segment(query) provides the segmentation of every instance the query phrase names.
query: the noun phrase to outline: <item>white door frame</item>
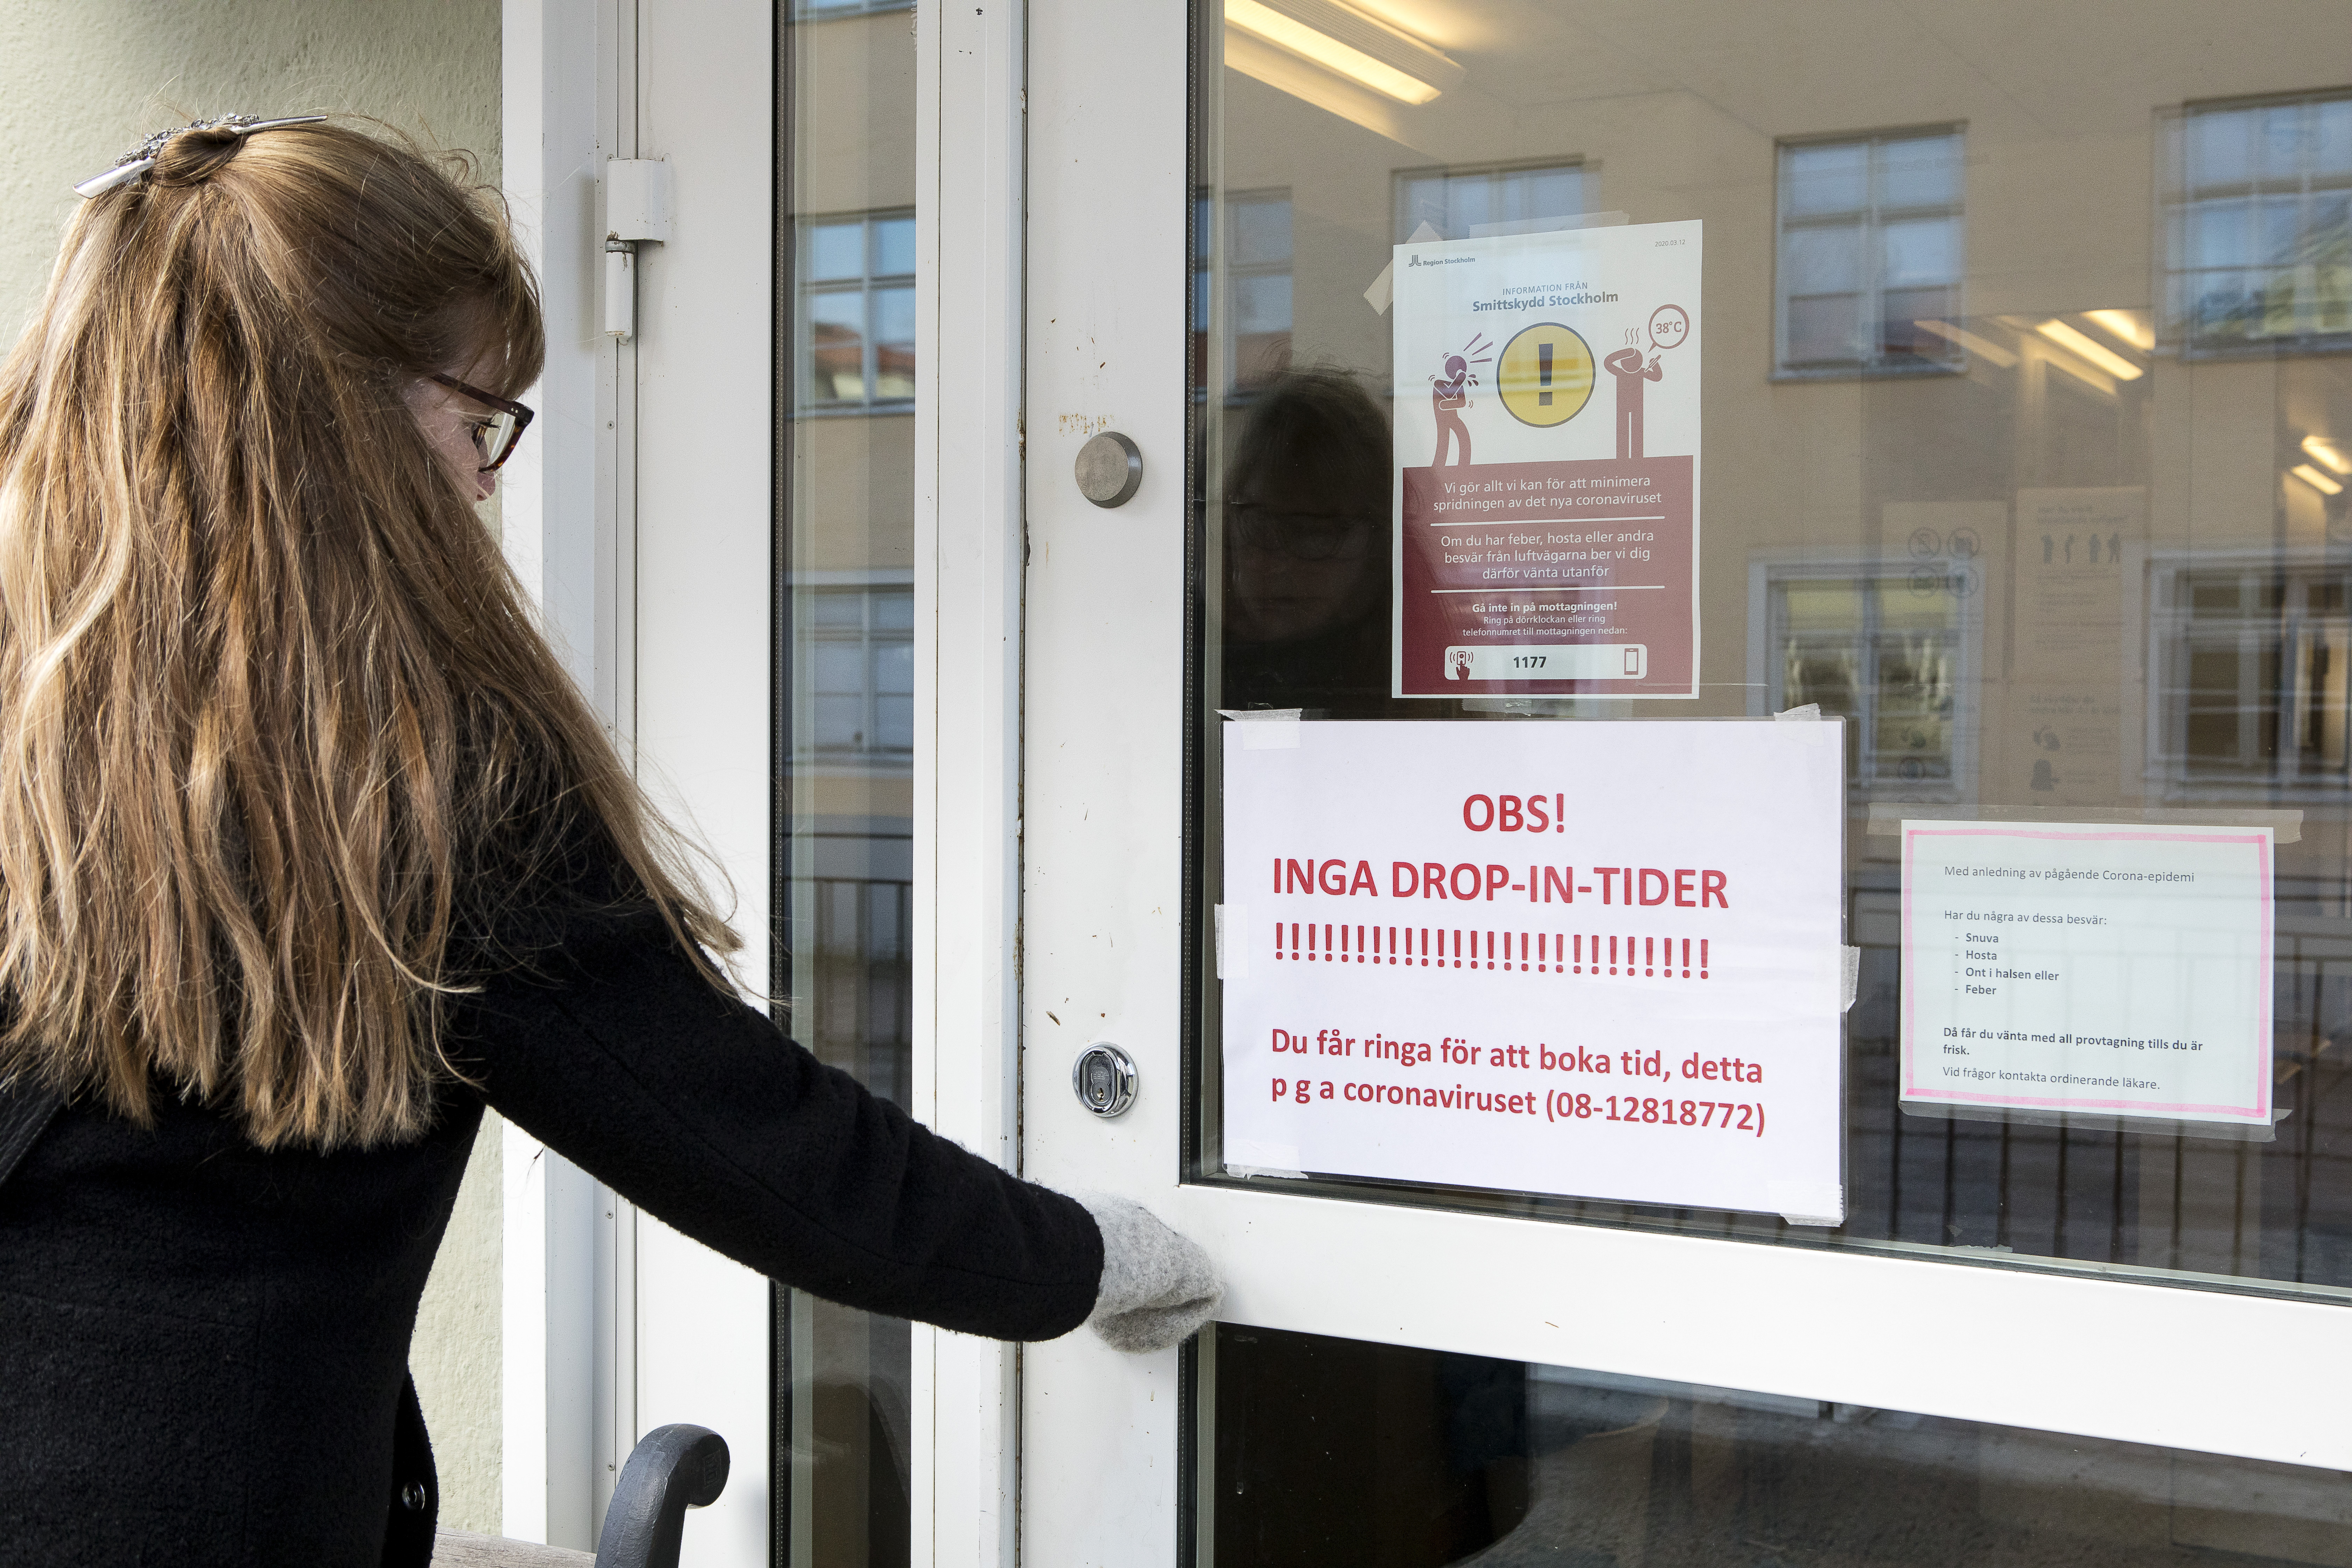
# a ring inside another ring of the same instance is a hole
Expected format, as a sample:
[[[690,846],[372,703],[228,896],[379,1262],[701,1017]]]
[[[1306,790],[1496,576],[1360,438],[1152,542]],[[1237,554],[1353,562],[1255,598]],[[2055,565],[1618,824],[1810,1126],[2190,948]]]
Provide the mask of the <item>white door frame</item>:
[[[1189,263],[1186,8],[1160,0],[1032,0],[1030,13],[1028,432],[1024,910],[1024,1155],[1029,1174],[1051,1184],[1120,1191],[1153,1205],[1212,1247],[1228,1274],[1227,1321],[2299,1463],[2352,1469],[2352,1433],[2338,1415],[2352,1388],[2344,1309],[2309,1300],[2137,1283],[2072,1270],[1765,1245],[1305,1197],[1267,1184],[1179,1187],[1182,874],[1185,351]],[[1118,1359],[1082,1336],[1030,1350],[1023,1380],[1024,1547],[1037,1561],[1172,1563],[1177,1546],[1178,1358]],[[1078,497],[1069,474],[1076,447],[1104,420],[1138,440],[1148,466],[1142,489],[1120,510],[1102,512]],[[1138,1058],[1143,1085],[1133,1110],[1106,1124],[1080,1111],[1066,1083],[1069,1058],[1092,1037],[1114,1038]]]
[[[1022,663],[1022,362],[1024,26],[1019,0],[918,1],[918,382],[916,406],[916,711],[919,736],[914,772],[914,1113],[937,1131],[1008,1168],[1018,1169]],[[1016,1560],[1018,1351],[1007,1345],[916,1326],[911,1344],[913,1558],[946,1568],[1008,1568]]]
[[[1029,451],[1024,859],[1024,1122],[1027,1174],[1052,1186],[1121,1192],[1177,1217],[1182,1066],[1184,693],[1188,241],[1188,6],[1167,0],[1031,0],[1027,374]],[[1084,1332],[1026,1352],[1023,1392],[1023,1537],[1028,1561],[1172,1564],[1178,1535],[1179,1354],[1124,1357]],[[1097,508],[1076,490],[1072,466],[1080,445],[1104,427],[1124,432],[1139,446],[1146,469],[1135,497],[1115,510]],[[1120,1119],[1101,1122],[1080,1109],[1069,1086],[1072,1058],[1097,1038],[1123,1045],[1140,1068],[1138,1100]]]
[[[579,680],[636,753],[645,779],[715,847],[735,884],[751,984],[765,986],[769,920],[772,394],[772,343],[774,6],[766,0],[505,0],[505,181],[549,310],[550,350],[536,438],[509,468],[504,514],[506,545]],[[1009,1166],[1015,1163],[1020,708],[1023,29],[1019,6],[919,4],[919,336],[924,349],[917,404],[918,723],[932,726],[916,771],[915,1091],[919,1116],[945,1134]],[[769,1561],[768,1312],[765,1283],[630,1211],[557,1156],[510,1128],[506,1154],[504,1531],[513,1536],[588,1547],[616,1463],[636,1434],[672,1418],[718,1426],[734,1455],[729,1490],[686,1534],[688,1563],[763,1565]],[[913,1503],[918,1562],[981,1565],[1014,1560],[1016,1351],[918,1327],[913,1346]],[[677,237],[639,252],[637,340],[625,347],[601,336],[597,184],[606,156],[670,160]]]
[[[595,272],[578,244],[595,221],[595,178],[612,135],[599,79],[614,56],[598,0],[503,0],[502,16],[501,178],[525,255],[538,274],[550,330],[541,381],[526,396],[540,412],[535,429],[500,475],[499,518],[505,554],[536,604],[559,658],[617,731],[622,718],[613,699],[623,655],[607,606],[618,598],[611,464],[614,445],[602,428],[618,369],[614,347],[556,325],[589,320],[595,309]],[[504,1128],[501,1281],[501,1529],[508,1536],[583,1549],[593,1546],[598,1220],[595,1183],[511,1123]]]
[[[771,689],[773,5],[755,0],[503,0],[503,180],[546,306],[548,365],[530,398],[541,417],[504,478],[501,524],[507,554],[539,605],[551,639],[657,800],[712,850],[732,888],[745,984],[766,991],[770,952]],[[635,1211],[518,1129],[507,1129],[502,1297],[502,1530],[509,1536],[591,1549],[619,1466],[645,1430],[686,1420],[719,1430],[732,1452],[730,1485],[686,1533],[686,1563],[765,1568],[771,1527],[768,1282]],[[638,250],[635,338],[623,344],[603,332],[601,181],[609,157],[662,158],[671,164],[675,239]]]

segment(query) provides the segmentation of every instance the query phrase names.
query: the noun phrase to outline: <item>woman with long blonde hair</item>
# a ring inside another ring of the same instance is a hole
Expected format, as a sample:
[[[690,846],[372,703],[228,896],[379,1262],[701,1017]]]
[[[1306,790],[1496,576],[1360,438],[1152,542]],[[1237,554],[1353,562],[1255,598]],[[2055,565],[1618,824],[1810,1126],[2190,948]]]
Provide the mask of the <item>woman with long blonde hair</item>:
[[[365,1564],[430,1558],[434,1490],[404,1357],[418,1300],[486,1103],[672,1225],[772,1277],[852,1305],[1001,1338],[1051,1338],[1087,1321],[1123,1350],[1173,1344],[1214,1309],[1215,1278],[1197,1251],[1130,1204],[1048,1193],[941,1141],[793,1045],[727,988],[718,960],[738,943],[546,646],[476,507],[522,431],[543,345],[537,293],[494,199],[453,162],[336,123],[227,119],[159,135],[84,189],[42,304],[0,374],[0,1557],[11,1562]]]

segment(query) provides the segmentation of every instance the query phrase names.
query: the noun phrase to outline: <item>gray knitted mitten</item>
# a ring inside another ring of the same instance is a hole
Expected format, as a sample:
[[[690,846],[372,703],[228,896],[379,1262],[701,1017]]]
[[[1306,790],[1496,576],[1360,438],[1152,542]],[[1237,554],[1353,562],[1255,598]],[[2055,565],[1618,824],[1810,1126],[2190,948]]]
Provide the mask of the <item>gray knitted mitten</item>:
[[[1096,1304],[1087,1322],[1100,1338],[1117,1351],[1146,1354],[1176,1346],[1215,1314],[1224,1286],[1206,1252],[1131,1200],[1099,1193],[1070,1194],[1094,1216],[1104,1243],[1104,1265]]]

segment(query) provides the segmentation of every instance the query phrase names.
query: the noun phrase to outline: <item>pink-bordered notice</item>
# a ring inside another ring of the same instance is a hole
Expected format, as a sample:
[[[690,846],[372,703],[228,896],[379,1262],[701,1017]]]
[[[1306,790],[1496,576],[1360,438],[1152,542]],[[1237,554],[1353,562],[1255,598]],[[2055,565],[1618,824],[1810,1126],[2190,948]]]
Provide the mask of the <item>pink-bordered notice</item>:
[[[1910,821],[1903,823],[1900,1099],[1914,1112],[1979,1108],[2267,1127],[2274,1119],[2272,1089],[2273,829],[2266,826]]]

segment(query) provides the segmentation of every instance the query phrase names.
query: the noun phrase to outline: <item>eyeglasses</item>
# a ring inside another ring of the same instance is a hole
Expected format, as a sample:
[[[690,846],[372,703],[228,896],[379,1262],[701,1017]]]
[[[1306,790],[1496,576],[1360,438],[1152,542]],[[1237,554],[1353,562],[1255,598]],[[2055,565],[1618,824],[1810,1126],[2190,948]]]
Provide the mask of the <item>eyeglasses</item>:
[[[429,379],[492,409],[494,413],[472,426],[472,437],[482,460],[479,472],[493,472],[509,459],[535,416],[529,406],[479,389],[447,374],[435,374]]]
[[[1228,501],[1225,510],[1238,542],[1258,551],[1309,561],[1363,555],[1375,528],[1374,520],[1352,514],[1307,511],[1248,501]]]

